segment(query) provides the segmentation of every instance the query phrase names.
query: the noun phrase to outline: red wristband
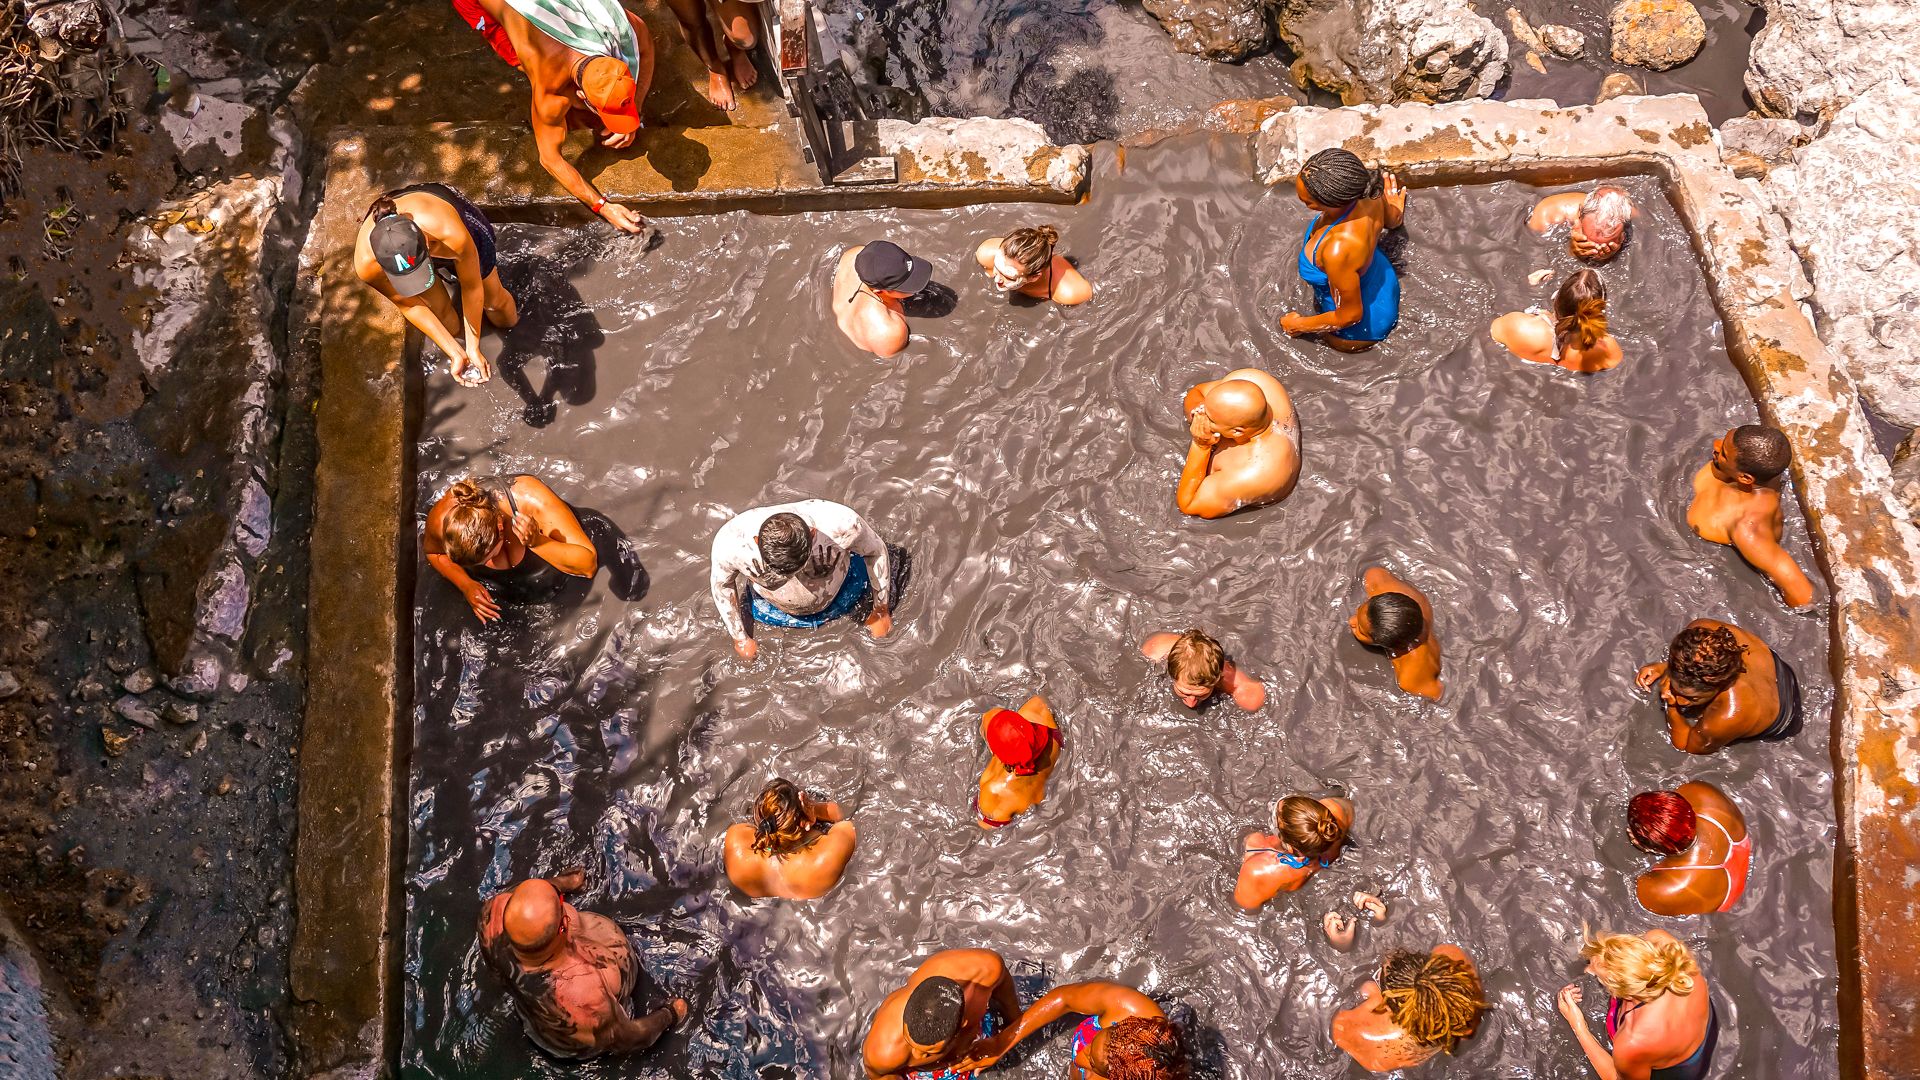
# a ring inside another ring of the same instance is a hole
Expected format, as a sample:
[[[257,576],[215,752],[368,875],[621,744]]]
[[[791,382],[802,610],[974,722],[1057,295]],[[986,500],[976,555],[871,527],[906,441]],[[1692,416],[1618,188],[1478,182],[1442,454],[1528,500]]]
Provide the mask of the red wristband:
[[[598,200],[592,207],[592,211],[597,215],[604,209],[608,202],[607,198],[602,194]]]

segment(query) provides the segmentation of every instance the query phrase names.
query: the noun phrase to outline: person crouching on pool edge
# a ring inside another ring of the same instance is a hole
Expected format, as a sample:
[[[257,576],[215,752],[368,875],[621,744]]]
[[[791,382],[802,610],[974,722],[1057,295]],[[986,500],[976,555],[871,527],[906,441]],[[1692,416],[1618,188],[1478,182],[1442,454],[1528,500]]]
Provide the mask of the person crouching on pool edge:
[[[1453,944],[1442,944],[1426,954],[1410,951],[1392,951],[1383,958],[1377,979],[1364,983],[1361,1003],[1334,1016],[1331,1027],[1332,1040],[1364,1069],[1378,1073],[1419,1066],[1443,1051],[1452,1054],[1461,1041],[1474,1036],[1487,1005],[1477,970],[1465,952]]]
[[[963,1066],[978,1072],[990,1067],[1019,1043],[1066,1014],[1086,1017],[1073,1031],[1068,1080],[1186,1080],[1190,1072],[1179,1031],[1152,999],[1120,983],[1088,981],[1057,986],[1030,1005],[1010,1028],[984,1041]]]
[[[861,1053],[868,1080],[968,1080],[976,1070],[961,1067],[983,1041],[1021,1013],[1011,978],[1002,957],[986,949],[955,949],[935,953],[917,968],[904,987],[889,994],[876,1011]]]
[[[725,868],[731,882],[751,897],[808,900],[822,896],[839,882],[856,847],[855,829],[836,802],[814,799],[784,778],[775,778],[756,799],[753,822],[730,825],[725,836]]]
[[[589,579],[598,569],[598,554],[569,506],[536,477],[522,475],[510,477],[468,478],[455,483],[431,508],[425,524],[423,548],[428,563],[459,590],[483,624],[501,618],[500,602],[523,603],[550,592],[563,575]]]
[[[1568,192],[1546,197],[1534,207],[1527,226],[1534,232],[1543,235],[1561,224],[1569,224],[1569,249],[1575,257],[1597,263],[1607,262],[1622,249],[1627,226],[1636,212],[1628,193],[1614,185],[1600,185],[1590,193]]]
[[[903,352],[911,336],[901,302],[922,292],[932,280],[933,264],[913,257],[889,241],[876,241],[848,249],[840,258],[833,283],[832,305],[839,330],[857,346],[884,360]]]
[[[1752,843],[1741,812],[1725,794],[1711,784],[1697,781],[1684,784],[1676,791],[1640,792],[1628,804],[1628,835],[1637,848],[1662,857],[1657,864],[1640,875],[1635,885],[1641,905],[1653,913],[1677,917],[1729,911],[1742,896],[1750,868]]]
[[[1318,798],[1294,793],[1281,799],[1275,807],[1276,834],[1250,833],[1243,842],[1243,858],[1234,893],[1235,902],[1245,910],[1255,910],[1280,893],[1298,891],[1318,870],[1330,867],[1341,854],[1352,824],[1355,808],[1350,800],[1340,797]]]
[[[423,183],[389,192],[374,199],[363,219],[355,241],[354,262],[356,276],[395,305],[406,319],[449,358],[449,372],[460,385],[477,385],[491,379],[491,365],[480,349],[481,319],[503,331],[516,326],[519,317],[513,296],[505,287],[497,270],[496,231],[484,214],[459,192],[443,184]]]
[[[1294,182],[1299,199],[1319,214],[1308,228],[1298,256],[1298,274],[1313,289],[1316,315],[1308,316],[1289,311],[1280,319],[1280,329],[1290,335],[1319,334],[1328,346],[1347,352],[1364,351],[1387,337],[1397,322],[1401,283],[1388,258],[1377,250],[1380,232],[1401,227],[1407,194],[1395,176],[1371,169],[1347,149],[1331,148],[1316,153],[1306,161]]]
[[[1642,691],[1656,691],[1666,708],[1673,747],[1690,754],[1709,754],[1732,743],[1744,741],[1779,741],[1793,737],[1802,728],[1803,714],[1797,672],[1757,637],[1738,627],[1709,619],[1696,619],[1671,640],[1667,662],[1647,664],[1636,672],[1635,685]]]
[[[1749,424],[1733,429],[1713,442],[1711,461],[1695,475],[1687,520],[1697,535],[1709,542],[1732,546],[1779,589],[1787,606],[1798,608],[1814,602],[1813,584],[1781,544],[1783,517],[1780,477],[1791,463],[1791,444],[1782,432],[1762,424]]]
[[[1613,1046],[1610,1052],[1592,1033],[1582,1007],[1582,988],[1570,983],[1559,992],[1557,1006],[1601,1080],[1707,1080],[1718,1036],[1717,1011],[1695,958],[1683,943],[1664,930],[1654,929],[1643,935],[1583,933],[1581,955],[1589,960],[1587,970],[1611,996],[1604,1023]]]
[[[1060,235],[1052,225],[1017,228],[1003,237],[993,237],[981,243],[976,253],[977,263],[987,272],[996,288],[1009,295],[1016,293],[1038,299],[1048,299],[1063,306],[1075,306],[1091,299],[1092,287],[1069,261],[1055,252]]]
[[[1278,501],[1290,494],[1298,479],[1301,463],[1299,422],[1286,390],[1275,377],[1256,368],[1232,370],[1220,379],[1196,384],[1182,400],[1189,427],[1190,443],[1176,489],[1176,505],[1184,514],[1210,519],[1222,517],[1247,507]]]
[[[1228,658],[1219,642],[1199,629],[1190,629],[1181,633],[1161,632],[1148,636],[1140,650],[1149,661],[1164,662],[1175,696],[1189,709],[1197,709],[1217,692],[1225,692],[1235,704],[1245,711],[1256,711],[1265,703],[1265,690],[1260,681],[1244,673]]]
[[[1349,619],[1350,631],[1362,644],[1382,650],[1389,656],[1401,690],[1438,701],[1442,694],[1440,644],[1434,631],[1431,606],[1423,593],[1382,567],[1369,567],[1362,576],[1368,598]]]
[[[876,638],[890,633],[890,558],[883,539],[859,514],[846,506],[821,499],[751,509],[731,519],[717,533],[712,546],[710,582],[712,597],[737,653],[750,662],[757,654],[757,643],[748,635],[743,610],[750,610],[754,620],[784,627],[813,628],[851,612],[870,591],[873,604],[864,624]]]
[[[981,776],[974,805],[977,823],[984,829],[997,829],[1011,824],[1017,815],[1036,806],[1044,799],[1047,782],[1064,749],[1053,713],[1040,695],[1030,697],[1018,712],[1001,708],[989,709],[982,718],[981,731],[991,756]]]

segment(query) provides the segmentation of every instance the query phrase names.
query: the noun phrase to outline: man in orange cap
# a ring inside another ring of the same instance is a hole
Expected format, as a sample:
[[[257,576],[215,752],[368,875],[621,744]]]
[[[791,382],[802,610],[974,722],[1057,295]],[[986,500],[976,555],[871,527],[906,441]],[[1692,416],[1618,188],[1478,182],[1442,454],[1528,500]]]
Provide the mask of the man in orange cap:
[[[641,233],[646,220],[623,205],[610,202],[561,153],[568,131],[579,126],[598,130],[601,145],[617,150],[631,146],[642,123],[640,108],[651,82],[655,56],[652,38],[645,22],[614,0],[476,0],[479,7],[503,31],[532,88],[531,120],[541,164],[564,188],[613,226],[627,233]]]
[[[988,830],[1010,825],[1016,815],[1034,807],[1044,799],[1046,784],[1064,748],[1052,712],[1043,698],[1035,694],[1017,712],[1002,708],[989,709],[982,719],[982,734],[992,755],[981,776],[974,809],[979,826]]]

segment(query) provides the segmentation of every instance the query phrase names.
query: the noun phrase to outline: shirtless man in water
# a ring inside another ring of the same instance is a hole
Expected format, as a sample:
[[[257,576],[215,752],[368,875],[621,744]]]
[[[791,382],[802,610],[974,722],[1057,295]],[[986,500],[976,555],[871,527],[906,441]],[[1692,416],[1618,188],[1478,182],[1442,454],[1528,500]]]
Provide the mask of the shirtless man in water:
[[[629,1016],[626,1005],[638,975],[638,961],[620,927],[607,917],[577,910],[561,897],[584,886],[584,873],[575,868],[553,879],[530,879],[488,900],[482,908],[479,927],[481,953],[505,982],[521,1014],[528,1036],[545,1051],[563,1059],[584,1059],[603,1054],[644,1050],[688,1015],[688,1003],[679,997],[637,1021]]]
[[[1766,425],[1750,424],[1735,428],[1714,441],[1712,460],[1694,476],[1694,497],[1688,511],[1688,523],[1703,540],[1732,546],[1778,588],[1787,606],[1797,608],[1812,603],[1815,595],[1811,581],[1780,543],[1783,519],[1779,479],[1791,461],[1791,446],[1783,433]]]
[[[1009,972],[999,954],[983,949],[958,949],[936,952],[918,967],[904,987],[889,994],[877,1010],[863,1046],[863,1062],[867,1080],[920,1080],[924,1078],[967,1080],[974,1072],[958,1070],[957,1065],[974,1057],[984,1040],[1021,1014]]]
[[[1597,263],[1604,263],[1618,253],[1623,246],[1625,229],[1636,212],[1627,193],[1616,185],[1600,185],[1590,193],[1575,191],[1546,197],[1536,205],[1529,218],[1528,226],[1533,232],[1544,235],[1563,223],[1569,225],[1569,249],[1575,257]]]
[[[1442,695],[1440,642],[1434,632],[1432,608],[1424,594],[1383,567],[1369,567],[1362,576],[1368,599],[1349,619],[1350,630],[1358,641],[1388,653],[1401,690],[1437,701]]]
[[[911,335],[901,302],[923,291],[932,279],[933,264],[916,259],[892,242],[878,241],[850,248],[841,256],[834,277],[832,304],[838,328],[857,346],[885,360],[904,351]]]
[[[598,128],[601,145],[614,150],[631,146],[642,123],[640,108],[651,82],[655,56],[651,35],[643,20],[622,7],[631,35],[620,47],[633,52],[632,66],[622,56],[582,53],[543,31],[504,0],[475,0],[482,11],[504,32],[531,86],[531,120],[540,163],[558,183],[609,224],[632,235],[641,232],[647,222],[628,208],[608,201],[561,153],[569,130],[579,127]],[[614,4],[616,0],[581,0],[588,4]]]
[[[813,798],[785,778],[775,778],[756,799],[753,821],[731,825],[725,835],[724,861],[729,879],[750,897],[800,900],[817,899],[837,885],[856,848],[855,827],[836,802]]]
[[[1189,420],[1191,441],[1176,493],[1178,508],[1186,514],[1210,519],[1222,517],[1242,508],[1283,499],[1294,489],[1300,470],[1300,431],[1288,394],[1276,378],[1259,369],[1245,368],[1232,371],[1218,380],[1198,384],[1185,395],[1183,407]]]

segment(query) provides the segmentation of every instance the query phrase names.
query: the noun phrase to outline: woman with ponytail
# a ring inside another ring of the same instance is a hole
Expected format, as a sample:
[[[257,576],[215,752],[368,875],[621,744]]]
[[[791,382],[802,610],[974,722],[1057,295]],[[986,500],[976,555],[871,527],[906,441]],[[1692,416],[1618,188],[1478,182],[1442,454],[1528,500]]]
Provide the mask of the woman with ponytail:
[[[499,602],[525,602],[550,592],[562,575],[586,578],[597,572],[598,554],[569,506],[536,477],[521,475],[510,477],[467,478],[456,483],[434,504],[427,517],[423,547],[429,564],[459,589],[483,624],[500,618]]]
[[[1001,292],[1051,300],[1064,306],[1078,305],[1090,299],[1092,291],[1089,283],[1069,261],[1055,252],[1060,236],[1052,225],[1017,228],[1005,236],[990,238],[980,244],[976,254],[977,261]]]
[[[733,884],[751,897],[805,900],[821,897],[838,883],[856,847],[855,829],[836,802],[814,799],[785,778],[776,778],[765,787],[755,802],[754,821],[734,824],[727,830],[724,847],[726,872]]]
[[[1578,984],[1567,984],[1558,995],[1558,1007],[1601,1080],[1706,1080],[1718,1035],[1717,1013],[1704,977],[1688,948],[1667,931],[1655,929],[1641,936],[1583,931],[1581,954],[1589,960],[1587,969],[1610,995],[1605,1025],[1613,1048],[1609,1051],[1592,1033],[1582,1007],[1582,991]]]
[[[1396,324],[1401,285],[1390,261],[1377,251],[1380,232],[1401,227],[1407,194],[1394,176],[1369,168],[1351,151],[1332,147],[1315,154],[1306,161],[1295,180],[1296,194],[1317,216],[1309,226],[1298,257],[1298,271],[1314,292],[1316,314],[1310,316],[1289,312],[1282,317],[1279,328],[1291,335],[1319,334],[1330,347],[1351,352],[1366,350],[1385,338]]]
[[[481,319],[504,331],[517,324],[518,314],[514,299],[502,283],[497,267],[495,228],[482,212],[457,190],[440,183],[420,183],[383,194],[373,201],[358,230],[354,255],[355,271],[362,281],[397,306],[404,317],[450,359],[449,373],[464,386],[485,383],[491,376],[491,365],[480,350]]]
[[[1442,944],[1426,954],[1410,951],[1393,951],[1384,958],[1377,978],[1362,985],[1362,1002],[1335,1015],[1331,1025],[1332,1040],[1362,1067],[1376,1073],[1418,1066],[1442,1052],[1453,1054],[1461,1041],[1472,1036],[1487,1005],[1477,970],[1465,952],[1453,944]]]
[[[1552,364],[1580,373],[1601,372],[1619,364],[1624,356],[1617,340],[1607,331],[1606,300],[1602,279],[1591,269],[1582,269],[1567,277],[1556,294],[1552,316],[1538,306],[1504,315],[1492,322],[1491,331],[1493,339],[1524,361]]]
[[[1317,798],[1296,793],[1283,798],[1275,805],[1276,834],[1254,833],[1245,838],[1243,860],[1233,897],[1243,909],[1254,910],[1282,892],[1295,892],[1319,870],[1331,866],[1341,853],[1351,827],[1354,810],[1350,800],[1338,797]]]

